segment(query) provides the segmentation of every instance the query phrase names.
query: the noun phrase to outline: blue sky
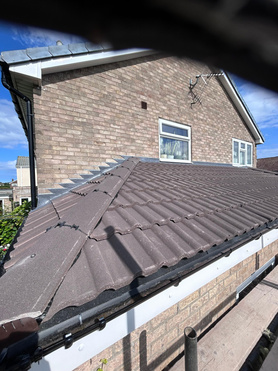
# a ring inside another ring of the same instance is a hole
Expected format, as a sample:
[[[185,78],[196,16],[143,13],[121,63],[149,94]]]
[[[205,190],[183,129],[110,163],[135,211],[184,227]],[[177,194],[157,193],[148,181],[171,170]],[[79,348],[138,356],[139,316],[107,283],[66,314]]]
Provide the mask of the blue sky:
[[[0,182],[8,182],[16,178],[16,172],[15,165],[17,156],[28,156],[28,148],[27,141],[20,122],[14,109],[9,92],[0,81]],[[79,37],[74,35],[62,34],[58,32],[28,27],[20,27],[16,25],[0,21],[0,52],[12,50],[24,49],[34,47],[55,45],[57,40],[61,40],[65,44],[83,41]]]
[[[256,121],[265,139],[265,144],[257,146],[257,152],[258,158],[278,156],[278,95],[274,93],[257,86],[237,77],[233,76],[234,81]],[[8,90],[0,83],[0,181],[5,182],[16,178],[16,174],[15,165],[17,156],[28,156],[28,150],[27,141],[19,120],[14,109]],[[0,52],[4,51],[22,49],[33,47],[55,45],[57,40],[61,40],[64,44],[83,41],[78,36],[61,34],[61,33],[43,30],[30,27],[20,27],[16,25],[5,23],[0,21]]]

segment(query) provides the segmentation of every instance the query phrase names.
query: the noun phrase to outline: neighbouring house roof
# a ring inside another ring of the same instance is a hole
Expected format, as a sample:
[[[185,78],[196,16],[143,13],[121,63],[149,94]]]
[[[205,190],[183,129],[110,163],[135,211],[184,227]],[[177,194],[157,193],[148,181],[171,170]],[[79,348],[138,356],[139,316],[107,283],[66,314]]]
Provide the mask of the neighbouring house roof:
[[[12,189],[0,189],[0,198],[10,198],[12,195],[12,191],[13,193]]]
[[[30,167],[29,162],[29,157],[25,156],[19,156],[17,157],[16,168],[28,168]]]
[[[13,86],[31,99],[32,97],[34,84],[40,86],[42,83],[42,76],[46,74],[99,65],[137,58],[155,53],[154,51],[145,49],[112,50],[106,45],[96,45],[88,42],[65,45],[57,45],[46,47],[29,48],[24,50],[7,51],[1,53],[0,62],[3,66],[8,66]],[[264,138],[248,108],[228,74],[223,73],[223,77],[220,82],[237,109],[253,136],[256,144],[260,144],[264,142]],[[25,131],[26,129],[26,109],[24,104],[18,98],[12,97]]]
[[[270,171],[277,172],[278,172],[278,156],[276,156],[274,157],[265,158],[259,159],[257,161],[257,168]]]
[[[79,308],[91,302],[90,307],[97,308],[98,299],[105,294],[104,300],[108,302],[109,293],[113,292],[114,298],[110,305],[115,307],[115,296],[125,288],[129,293],[130,298],[135,295],[144,278],[160,276],[158,284],[162,284],[165,272],[178,266],[187,273],[201,267],[212,259],[211,253],[221,256],[251,239],[278,225],[278,175],[254,170],[250,168],[184,164],[170,164],[155,162],[143,162],[136,158],[129,158],[120,165],[96,178],[30,213],[5,265],[5,272],[1,279],[1,285],[6,288],[1,294],[1,324],[25,317],[40,318],[46,324],[69,308]]]

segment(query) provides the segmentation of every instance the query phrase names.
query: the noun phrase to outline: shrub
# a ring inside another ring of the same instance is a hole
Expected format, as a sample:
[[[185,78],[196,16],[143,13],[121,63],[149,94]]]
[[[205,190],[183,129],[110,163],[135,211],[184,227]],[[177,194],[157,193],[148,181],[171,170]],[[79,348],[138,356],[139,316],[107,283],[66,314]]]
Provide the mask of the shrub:
[[[16,207],[12,212],[6,214],[0,218],[0,260],[3,258],[7,249],[7,245],[11,243],[16,235],[16,234],[24,219],[28,214],[31,208],[31,202],[25,202],[20,206]]]

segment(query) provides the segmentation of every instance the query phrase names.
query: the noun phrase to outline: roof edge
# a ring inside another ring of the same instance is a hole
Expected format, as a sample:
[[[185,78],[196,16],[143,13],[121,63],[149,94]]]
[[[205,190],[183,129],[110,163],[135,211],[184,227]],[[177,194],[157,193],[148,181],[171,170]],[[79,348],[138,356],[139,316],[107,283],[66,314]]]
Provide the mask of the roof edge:
[[[204,269],[210,269],[210,266],[214,264],[219,266],[220,259],[225,259],[225,263],[229,264],[228,260],[230,259],[232,264],[237,264],[234,255],[238,249],[240,258],[243,252],[248,257],[261,248],[263,235],[277,228],[277,219],[249,232],[248,234],[236,237],[232,240],[224,242],[221,246],[216,247],[208,254],[205,252],[186,261],[181,261],[174,267],[170,267],[147,277],[137,280],[139,285],[131,289],[130,284],[124,288],[119,290],[119,296],[116,292],[110,291],[111,298],[107,301],[107,297],[103,298],[105,302],[97,301],[95,306],[90,304],[90,306],[83,309],[78,307],[76,313],[72,312],[70,317],[61,322],[59,316],[56,321],[52,319],[44,323],[39,333],[39,344],[44,350],[45,354],[49,354],[54,350],[64,345],[63,333],[73,333],[75,340],[79,339],[97,330],[103,329],[108,322],[116,319],[123,314],[141,304],[170,288],[174,286],[178,287],[181,282]],[[257,244],[251,248],[250,243]],[[208,277],[206,272],[202,277]]]
[[[223,79],[221,79],[221,83],[239,112],[255,139],[255,144],[263,144],[265,140],[252,115],[249,109],[235,85],[227,72],[223,71]]]
[[[22,75],[39,85],[41,85],[42,77],[43,75],[76,69],[90,67],[98,65],[112,63],[141,57],[156,53],[157,52],[147,49],[141,49],[133,48],[135,49],[115,50],[108,50],[88,51],[82,54],[71,52],[66,55],[64,54],[55,56],[51,55],[34,60],[29,59],[22,61],[12,62],[8,63],[10,73]]]

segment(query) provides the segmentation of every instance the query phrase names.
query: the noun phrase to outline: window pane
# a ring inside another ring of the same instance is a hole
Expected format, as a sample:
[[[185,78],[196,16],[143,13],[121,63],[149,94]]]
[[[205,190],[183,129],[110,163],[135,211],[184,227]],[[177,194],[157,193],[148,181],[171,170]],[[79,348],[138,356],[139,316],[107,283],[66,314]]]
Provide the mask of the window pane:
[[[177,127],[164,124],[162,124],[162,131],[165,133],[167,133],[181,136],[188,137],[188,131],[187,129],[179,128]]]
[[[252,163],[252,146],[249,144],[247,144],[247,165],[251,165]]]
[[[240,151],[240,165],[246,165],[246,152],[244,151]]]
[[[245,149],[245,143],[241,143],[241,149]]]
[[[237,164],[239,163],[239,143],[234,141],[233,144],[234,145],[233,152],[233,162]]]
[[[160,140],[160,157],[162,158],[175,159],[184,160],[188,160],[189,158],[189,143],[186,141],[179,140],[161,137]]]

